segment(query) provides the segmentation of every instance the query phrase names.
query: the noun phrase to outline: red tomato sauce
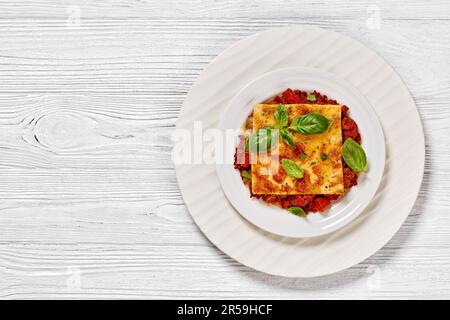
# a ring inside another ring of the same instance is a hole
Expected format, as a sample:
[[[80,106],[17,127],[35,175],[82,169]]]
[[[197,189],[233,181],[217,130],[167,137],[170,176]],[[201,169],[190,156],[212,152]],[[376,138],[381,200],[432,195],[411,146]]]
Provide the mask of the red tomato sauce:
[[[256,195],[251,192],[251,184],[249,179],[242,177],[243,181],[250,189],[251,197],[255,197],[261,199],[267,203],[285,208],[293,206],[301,207],[306,213],[313,212],[325,212],[332,202],[337,199],[342,195]],[[305,91],[288,89],[264,103],[271,104],[320,104],[324,105],[339,104],[336,100],[330,99],[326,96],[316,91],[312,91],[316,98],[315,102],[307,99],[308,93]],[[343,104],[342,108],[341,123],[343,142],[349,138],[353,138],[356,142],[361,143],[361,138],[358,126],[354,120],[349,115],[349,108]],[[241,172],[251,170],[250,157],[249,152],[245,150],[245,137],[241,135],[240,140],[234,156],[234,167]],[[358,175],[347,166],[342,159],[344,187],[347,191],[357,184]],[[301,190],[304,177],[297,180],[297,188]],[[251,122],[252,115],[248,116],[247,123]],[[277,176],[274,176],[275,181]],[[280,179],[282,182],[282,175]]]

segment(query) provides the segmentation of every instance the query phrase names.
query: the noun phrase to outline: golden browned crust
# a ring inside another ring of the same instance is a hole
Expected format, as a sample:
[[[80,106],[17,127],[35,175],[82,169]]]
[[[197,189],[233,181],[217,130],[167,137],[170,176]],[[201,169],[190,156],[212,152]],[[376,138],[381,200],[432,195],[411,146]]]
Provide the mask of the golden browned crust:
[[[252,193],[257,194],[272,194],[283,195],[306,194],[344,194],[342,160],[341,105],[327,105],[291,104],[286,106],[289,114],[289,124],[297,118],[308,113],[319,113],[333,122],[327,131],[319,134],[303,135],[291,130],[295,143],[307,155],[303,160],[299,155],[295,147],[288,146],[280,137],[268,154],[252,154]],[[254,107],[253,114],[253,130],[269,127],[275,127],[274,113],[278,105],[272,104],[259,104]],[[304,169],[304,178],[296,179],[283,173],[280,162],[281,158],[288,158],[299,164]],[[322,161],[321,154],[325,154],[329,157]]]

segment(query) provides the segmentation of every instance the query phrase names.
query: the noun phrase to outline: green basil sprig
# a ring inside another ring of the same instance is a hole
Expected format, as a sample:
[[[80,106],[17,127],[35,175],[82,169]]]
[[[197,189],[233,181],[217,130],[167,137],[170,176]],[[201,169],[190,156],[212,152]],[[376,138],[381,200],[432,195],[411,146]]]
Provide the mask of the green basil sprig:
[[[314,93],[307,93],[307,98],[306,98],[308,101],[315,102],[317,99]]]
[[[299,216],[305,217],[306,215],[305,211],[300,207],[294,206],[292,206],[287,209],[287,210],[293,214]]]
[[[285,143],[292,147],[294,147],[296,146],[294,142],[294,138],[292,134],[292,133],[289,132],[288,128],[283,128],[279,130],[281,136]]]
[[[332,122],[332,121],[319,114],[313,113],[308,113],[298,118],[293,122],[289,128],[292,129],[301,134],[314,134],[321,133],[327,130]]]
[[[285,171],[289,176],[299,179],[303,177],[304,173],[303,169],[300,166],[300,165],[293,161],[289,159],[282,159],[281,164],[282,162],[282,166]]]
[[[277,127],[281,129],[282,128],[286,127],[288,124],[289,119],[288,112],[285,106],[286,105],[280,104],[279,105],[274,114],[274,117],[277,123]]]
[[[327,130],[332,122],[320,114],[310,113],[297,118],[288,128],[289,116],[286,106],[283,104],[279,104],[274,114],[276,125],[281,137],[286,144],[292,147],[296,147],[292,133],[288,130],[294,130],[302,134],[310,134],[321,133]],[[250,136],[249,142],[246,146],[246,150],[254,152],[262,150],[265,150],[271,146],[273,140],[271,139],[264,138],[260,130]],[[308,99],[312,101],[315,101],[316,97],[313,93],[308,93]],[[270,135],[273,137],[273,131],[267,132],[266,136]],[[265,148],[262,144],[266,144]],[[272,128],[264,128],[267,129],[274,129]]]
[[[272,128],[262,128],[257,131],[252,133],[249,138],[248,141],[248,150],[251,152],[255,152],[264,151],[271,148],[273,143],[277,142],[277,131]]]
[[[279,104],[274,114],[274,118],[275,118],[277,125],[278,130],[279,128],[280,135],[286,144],[292,147],[295,147],[294,138],[287,127],[289,121],[289,117],[288,112],[284,104]]]
[[[358,172],[362,172],[366,170],[367,164],[367,160],[366,155],[362,147],[357,142],[350,138],[345,140],[342,149],[342,155],[345,162],[353,171]]]
[[[243,175],[241,176],[250,180],[252,179],[252,178],[251,174],[247,171],[243,171],[241,175]]]

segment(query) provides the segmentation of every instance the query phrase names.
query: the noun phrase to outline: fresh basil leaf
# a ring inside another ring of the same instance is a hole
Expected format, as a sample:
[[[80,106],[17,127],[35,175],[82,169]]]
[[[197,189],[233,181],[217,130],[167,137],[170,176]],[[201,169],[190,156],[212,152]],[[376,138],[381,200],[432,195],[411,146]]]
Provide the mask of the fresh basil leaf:
[[[300,207],[294,206],[292,206],[287,209],[287,210],[293,214],[298,216],[305,217],[306,217],[306,214],[304,210]]]
[[[362,147],[357,142],[350,138],[345,140],[342,149],[342,155],[345,162],[353,171],[358,172],[362,172],[366,170],[367,164],[367,160],[366,155]]]
[[[242,177],[249,179],[250,181],[252,178],[251,174],[247,171],[244,171],[241,173]]]
[[[275,130],[271,128],[262,128],[257,131],[252,133],[249,138],[249,151],[251,152],[255,152],[264,151],[271,148],[272,144],[276,142],[277,134],[276,130]]]
[[[303,169],[295,162],[289,159],[282,159],[281,163],[282,163],[283,168],[288,175],[293,177],[299,179],[303,177],[304,173]]]
[[[288,112],[285,106],[286,105],[280,104],[279,105],[275,112],[274,116],[277,123],[277,125],[279,128],[283,128],[287,126],[289,119]]]
[[[322,152],[320,156],[322,161],[323,161],[327,160],[329,156],[327,155],[329,154],[323,153]]]
[[[314,93],[307,93],[307,98],[306,98],[308,101],[315,102],[317,99]]]
[[[300,158],[301,160],[305,160],[307,158],[307,154],[303,152],[304,153],[300,154]]]
[[[288,128],[282,128],[284,129],[280,129],[280,135],[285,143],[290,146],[293,147],[295,147],[294,138],[292,134],[293,133],[290,133]]]
[[[327,130],[332,122],[323,116],[319,114],[313,113],[308,113],[298,118],[291,124],[290,128],[302,134],[314,134],[321,133]]]

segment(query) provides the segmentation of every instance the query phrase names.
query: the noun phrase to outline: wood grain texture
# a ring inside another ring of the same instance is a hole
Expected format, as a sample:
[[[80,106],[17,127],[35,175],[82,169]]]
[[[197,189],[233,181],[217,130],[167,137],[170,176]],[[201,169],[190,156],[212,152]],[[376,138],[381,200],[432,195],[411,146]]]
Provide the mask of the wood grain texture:
[[[0,224],[0,298],[339,298],[450,298],[449,200],[450,176],[450,66],[450,6],[448,1],[408,1],[400,5],[389,1],[375,2],[381,18],[380,29],[366,28],[375,4],[371,1],[308,1],[220,1],[106,1],[102,2],[34,0],[17,3],[3,1],[0,6]],[[257,31],[291,24],[310,24],[343,32],[365,43],[383,56],[399,73],[413,94],[424,124],[427,156],[424,179],[419,197],[411,214],[396,236],[379,252],[361,264],[334,275],[308,280],[290,280],[266,275],[246,268],[222,254],[204,238],[190,218],[179,192],[170,155],[172,146],[171,136],[184,96],[201,71],[213,57],[238,40]],[[76,21],[77,9],[81,17],[79,26]]]

